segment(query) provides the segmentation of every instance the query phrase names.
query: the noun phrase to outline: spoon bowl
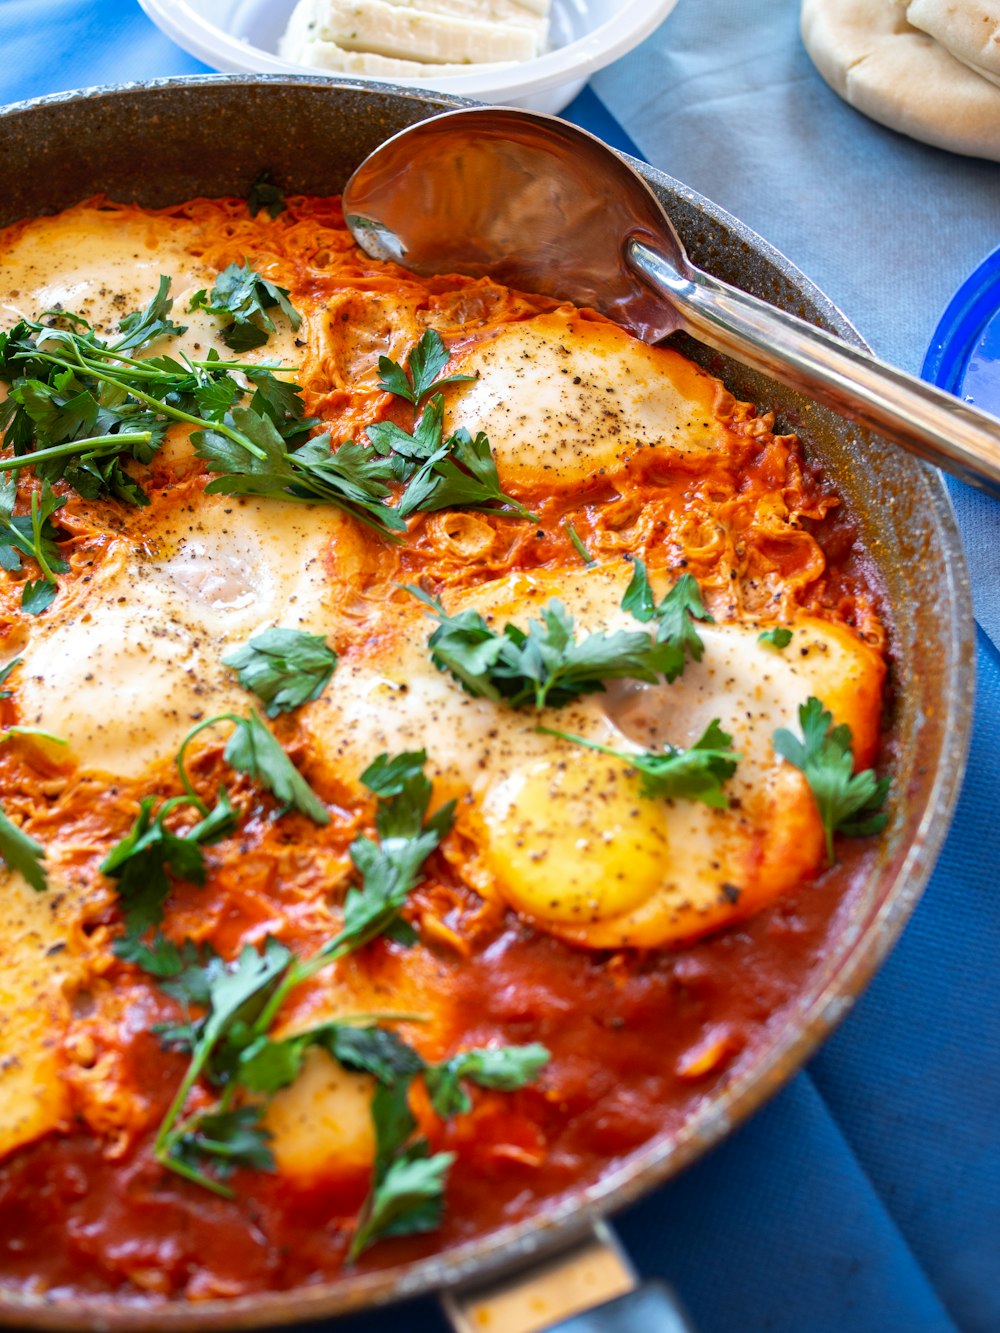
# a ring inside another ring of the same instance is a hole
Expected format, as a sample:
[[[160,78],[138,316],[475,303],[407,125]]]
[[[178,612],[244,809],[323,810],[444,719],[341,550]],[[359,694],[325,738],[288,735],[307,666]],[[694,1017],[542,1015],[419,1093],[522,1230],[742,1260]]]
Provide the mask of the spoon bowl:
[[[1000,421],[692,265],[661,203],[627,161],[595,137],[555,117],[506,108],[460,109],[414,124],[381,144],[354,172],[343,193],[346,222],[364,251],[424,275],[458,272],[593,307],[645,341],[654,343],[680,330],[811,397],[969,483],[1000,497]]]

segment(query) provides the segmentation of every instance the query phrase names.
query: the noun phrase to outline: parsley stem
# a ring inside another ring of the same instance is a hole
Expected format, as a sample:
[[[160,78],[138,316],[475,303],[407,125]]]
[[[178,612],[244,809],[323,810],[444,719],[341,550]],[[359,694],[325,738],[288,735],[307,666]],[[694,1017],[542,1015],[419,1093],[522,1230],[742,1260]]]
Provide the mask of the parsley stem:
[[[91,363],[80,355],[78,364],[59,358],[39,353],[38,359],[71,370],[81,369],[87,374],[112,386],[152,408],[155,412],[203,429],[207,426],[225,436],[260,460],[265,460],[266,454],[241,433],[221,422],[212,422],[176,407],[146,393],[134,385],[110,375],[100,363]]]
[[[131,373],[137,377],[149,380],[173,381],[177,379],[177,374],[152,364],[148,360],[130,357],[110,347],[88,346],[88,358],[101,357],[112,360],[130,368]],[[234,370],[242,372],[253,372],[265,369],[291,373],[300,370],[299,366],[287,365],[277,361],[253,363],[217,360],[193,360],[184,355],[183,360],[194,373],[203,370]]]
[[[236,1191],[186,1163],[181,1159],[171,1154],[170,1150],[179,1135],[170,1135],[170,1142],[165,1144],[162,1149],[154,1148],[154,1155],[159,1163],[196,1184],[225,1199],[233,1199]]]
[[[228,721],[237,726],[243,719],[234,714],[225,713],[200,722],[187,733],[180,745],[175,762],[183,786],[191,803],[196,807],[204,818],[210,814],[208,807],[198,795],[187,773],[184,761],[185,753],[190,742],[201,732],[223,721]],[[178,802],[183,798],[175,798]]]
[[[148,443],[152,437],[152,431],[111,434],[68,442],[14,457],[0,460],[0,471],[13,471],[45,461],[65,457],[70,457],[85,453],[118,452],[123,445]]]
[[[38,490],[32,492],[31,501],[31,518],[34,547],[34,555],[46,580],[50,583],[56,583],[55,576],[47,560],[44,552],[42,530],[42,520],[40,512]]]
[[[586,748],[600,752],[628,763],[630,758],[629,754],[587,739],[578,735],[538,725],[533,729],[538,733],[547,735],[580,745]]]
[[[253,1029],[256,1034],[261,1035],[267,1032],[288,995],[293,989],[318,971],[319,967],[310,965],[316,963],[316,955],[307,964],[298,958],[294,959],[265,1006]],[[324,959],[320,966],[325,966],[327,962],[332,962],[337,959],[332,956]]]
[[[596,563],[595,559],[588,550],[572,523],[568,522],[565,525],[567,534],[574,547],[587,566],[591,566]]]
[[[215,1041],[198,1044],[193,1052],[185,1074],[162,1122],[154,1143],[154,1154],[161,1163],[177,1170],[184,1164],[178,1162],[170,1153],[173,1144],[183,1131],[181,1127],[173,1129],[174,1124],[183,1109],[191,1089],[214,1048]]]
[[[368,935],[352,936],[342,930],[309,959],[295,958],[280,981],[254,1027],[255,1032],[262,1034],[267,1031],[288,995],[295,988],[329,965],[348,955],[368,942]]]

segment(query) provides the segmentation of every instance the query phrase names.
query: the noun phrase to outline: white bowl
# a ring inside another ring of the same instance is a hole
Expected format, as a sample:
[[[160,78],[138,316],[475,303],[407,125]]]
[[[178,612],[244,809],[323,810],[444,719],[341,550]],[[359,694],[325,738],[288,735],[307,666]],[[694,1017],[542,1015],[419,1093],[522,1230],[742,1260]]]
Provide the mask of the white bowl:
[[[378,79],[373,76],[353,76],[369,81],[422,88],[549,113],[559,112],[579,93],[591,75],[628,52],[659,26],[678,0],[552,0],[551,51],[523,63],[460,74],[435,77]],[[151,20],[184,50],[218,70],[230,72],[301,73],[322,74],[321,70],[287,61],[276,55],[278,44],[296,0],[138,0]]]

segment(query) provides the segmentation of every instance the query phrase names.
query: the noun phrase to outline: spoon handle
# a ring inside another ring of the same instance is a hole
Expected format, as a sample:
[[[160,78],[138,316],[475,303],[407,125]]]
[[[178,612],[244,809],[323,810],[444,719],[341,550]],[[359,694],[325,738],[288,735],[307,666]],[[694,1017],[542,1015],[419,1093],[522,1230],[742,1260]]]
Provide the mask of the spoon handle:
[[[682,271],[665,256],[633,237],[628,241],[627,258],[637,274],[671,301],[690,335],[818,401],[964,481],[1000,498],[1000,420],[850,345],[839,338],[691,266]]]

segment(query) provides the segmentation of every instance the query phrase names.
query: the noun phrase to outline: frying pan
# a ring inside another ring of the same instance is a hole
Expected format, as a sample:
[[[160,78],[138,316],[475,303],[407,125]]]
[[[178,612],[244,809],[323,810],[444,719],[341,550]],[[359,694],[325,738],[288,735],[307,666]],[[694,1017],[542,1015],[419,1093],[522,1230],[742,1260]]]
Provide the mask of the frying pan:
[[[451,1290],[444,1302],[457,1326],[470,1327],[476,1299],[467,1284],[493,1284],[488,1302],[526,1281],[540,1300],[536,1277],[541,1267],[564,1289],[585,1259],[591,1272],[617,1265],[617,1290],[630,1284],[600,1219],[662,1182],[699,1156],[777,1090],[796,1071],[852,1003],[896,939],[930,874],[960,786],[971,718],[974,675],[973,627],[967,572],[944,485],[935,471],[789,390],[688,340],[680,348],[723,379],[736,396],[777,412],[778,429],[798,430],[844,498],[886,587],[891,641],[892,775],[896,798],[878,857],[820,967],[749,1062],[718,1092],[698,1103],[679,1132],[654,1138],[595,1182],[541,1206],[533,1217],[416,1263],[282,1292],[199,1304],[142,1304],[111,1295],[50,1299],[40,1295],[0,1294],[0,1326],[40,1329],[160,1330],[245,1329],[331,1315],[433,1290]],[[0,114],[0,225],[67,206],[95,192],[156,207],[201,194],[243,194],[265,167],[286,191],[325,194],[339,191],[355,166],[384,138],[418,119],[468,102],[430,93],[324,78],[210,76],[95,89],[10,106]],[[720,277],[863,346],[856,332],[834,305],[777,251],[722,210],[661,172],[633,162],[664,203],[694,261]],[[664,1327],[635,1307],[624,1321],[586,1327]],[[509,1304],[501,1326],[508,1333],[527,1328]]]

